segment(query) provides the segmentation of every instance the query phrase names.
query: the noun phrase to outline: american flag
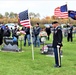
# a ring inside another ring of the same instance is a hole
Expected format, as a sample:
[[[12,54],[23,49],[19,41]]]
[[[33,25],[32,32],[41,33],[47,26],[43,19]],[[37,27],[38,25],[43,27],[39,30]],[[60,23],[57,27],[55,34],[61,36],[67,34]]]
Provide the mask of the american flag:
[[[63,6],[55,8],[54,12],[54,16],[58,17],[59,18],[68,18],[68,16],[67,5],[63,5]]]
[[[29,17],[28,16],[28,10],[26,10],[20,13],[19,14],[19,20],[21,25],[26,27],[30,27],[31,26]]]

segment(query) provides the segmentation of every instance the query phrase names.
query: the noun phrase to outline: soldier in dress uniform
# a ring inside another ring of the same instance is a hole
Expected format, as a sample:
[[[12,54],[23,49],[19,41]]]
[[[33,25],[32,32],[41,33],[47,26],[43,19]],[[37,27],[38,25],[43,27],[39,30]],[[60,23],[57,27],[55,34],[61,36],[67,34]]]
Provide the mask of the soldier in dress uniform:
[[[55,66],[53,67],[61,67],[61,62],[60,49],[62,45],[62,40],[63,36],[62,38],[62,32],[61,27],[60,27],[58,22],[56,21],[55,20],[52,24],[54,29],[53,36],[53,46],[54,50],[55,62]]]
[[[73,33],[72,34],[73,29],[73,25],[70,23],[67,28],[68,30],[67,39],[68,43],[70,40],[72,43],[73,39],[72,35]]]

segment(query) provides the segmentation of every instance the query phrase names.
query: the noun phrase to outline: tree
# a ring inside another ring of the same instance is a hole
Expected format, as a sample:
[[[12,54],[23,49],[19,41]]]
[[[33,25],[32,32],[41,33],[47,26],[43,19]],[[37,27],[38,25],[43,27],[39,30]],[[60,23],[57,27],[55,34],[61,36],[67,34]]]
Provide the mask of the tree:
[[[3,16],[0,12],[0,18],[3,18]]]
[[[49,16],[44,17],[41,21],[42,24],[46,24],[44,23],[50,24],[51,22],[51,17]]]
[[[5,17],[9,17],[9,13],[7,12],[5,12]]]
[[[35,13],[31,12],[29,13],[29,17],[33,18],[35,15]]]
[[[15,16],[13,12],[10,12],[9,16],[10,18],[14,18]]]
[[[40,18],[40,14],[38,13],[36,14],[38,18]]]
[[[14,17],[17,18],[18,18],[18,14],[16,13],[14,13]]]
[[[40,16],[40,14],[38,13],[36,14],[32,12],[30,12],[29,15],[29,17],[34,18],[39,18]]]
[[[38,13],[36,14],[34,14],[35,19],[36,18],[39,18],[40,16],[40,14]]]

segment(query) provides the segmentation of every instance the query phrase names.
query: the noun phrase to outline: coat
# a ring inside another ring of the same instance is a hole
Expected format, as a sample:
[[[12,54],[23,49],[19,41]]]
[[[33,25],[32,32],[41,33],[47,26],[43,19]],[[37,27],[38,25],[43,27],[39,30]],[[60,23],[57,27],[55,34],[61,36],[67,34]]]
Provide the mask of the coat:
[[[58,46],[57,45],[63,46],[62,45],[62,40],[63,36],[62,35],[62,31],[60,27],[58,27],[54,29],[53,38],[53,46],[54,48]]]
[[[0,27],[0,46],[3,42],[3,34],[4,30]]]

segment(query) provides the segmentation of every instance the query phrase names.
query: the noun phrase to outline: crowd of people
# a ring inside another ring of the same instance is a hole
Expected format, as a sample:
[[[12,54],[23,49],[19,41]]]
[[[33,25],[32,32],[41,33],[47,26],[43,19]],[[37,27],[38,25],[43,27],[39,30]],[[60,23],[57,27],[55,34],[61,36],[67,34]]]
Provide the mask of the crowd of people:
[[[1,34],[0,39],[1,41],[0,41],[1,44],[0,45],[3,43],[3,37],[9,37],[12,36],[12,38],[17,38],[17,41],[19,39],[19,35],[16,33],[20,31],[24,31],[26,34],[24,35],[24,46],[26,46],[26,42],[28,42],[28,46],[30,46],[31,45],[31,34],[30,34],[30,28],[29,27],[24,27],[23,25],[21,29],[17,27],[16,24],[15,26],[14,29],[11,28],[10,30],[9,27],[7,25],[6,26],[3,24],[0,26],[0,34]],[[40,47],[40,43],[41,43],[41,37],[42,35],[40,35],[40,32],[43,30],[43,28],[42,28],[39,26],[39,23],[36,23],[36,25],[31,29],[32,31],[33,44],[34,44],[34,47]],[[49,27],[49,28],[44,28],[44,30],[47,33],[47,36],[49,41],[49,37],[51,33],[51,28]],[[17,42],[17,45],[18,45],[18,42]],[[26,40],[27,40],[27,41]]]
[[[31,39],[30,28],[26,27],[23,26],[22,29],[18,28],[17,28],[16,24],[14,29],[11,28],[11,31],[7,25],[5,27],[4,23],[1,27],[0,25],[0,36],[1,34],[0,39],[1,41],[0,42],[2,45],[3,37],[10,37],[12,32],[12,37],[16,37],[18,40],[19,36],[17,33],[17,32],[21,30],[25,32],[26,34],[24,36],[24,46],[26,46],[26,39],[28,42],[28,46],[32,45],[31,44]],[[36,46],[40,47],[41,39],[41,37],[40,32],[44,29],[40,27],[39,24],[40,23],[36,23],[36,24],[32,29],[32,33],[33,43],[36,48]],[[70,23],[71,24],[67,25],[67,39],[68,43],[70,40],[72,43],[73,39],[73,32],[72,34],[73,30],[73,25]],[[51,39],[50,38],[51,30],[52,32],[50,25],[49,27],[45,27],[44,30],[47,34],[47,40]],[[18,46],[18,43],[17,44]]]
[[[31,29],[32,30],[32,33],[30,34],[30,28],[27,28],[27,27],[22,27],[22,29],[21,30],[25,31],[26,34],[24,35],[24,46],[26,46],[26,39],[28,41],[28,46],[30,46],[31,45],[31,36],[32,36],[32,39],[33,39],[33,44],[34,44],[34,47],[40,47],[40,44],[41,44],[41,38],[43,35],[41,33],[44,33],[42,31],[44,31],[47,35],[44,35],[45,36],[48,37],[48,34],[47,33],[49,33],[49,32],[46,31],[46,28],[42,28],[39,26],[39,23],[36,23],[36,25]],[[50,27],[48,28],[49,29],[51,30]],[[51,34],[51,31],[50,31],[50,34]],[[31,34],[33,34],[31,35]],[[49,36],[50,36],[50,35]],[[49,39],[48,40],[49,40]]]
[[[47,37],[47,40],[50,40],[51,28],[52,27],[41,28],[39,25],[39,23],[35,23],[37,24],[33,27],[32,27],[31,31],[32,30],[31,32],[29,27],[24,27],[24,26],[20,29],[19,27],[18,29],[16,25],[15,28],[10,30],[8,26],[6,25],[7,26],[4,25],[0,26],[0,45],[2,45],[3,41],[3,37],[8,37],[12,36],[13,37],[11,38],[16,38],[17,40],[17,46],[18,44],[19,34],[18,36],[17,32],[22,31],[23,31],[27,34],[24,34],[24,45],[25,47],[27,43],[26,40],[28,41],[28,45],[29,47],[32,43],[31,42],[31,33],[32,35],[32,36],[34,47],[40,47],[41,39],[43,37]],[[58,22],[56,21],[55,20],[52,24],[53,32],[53,40],[52,47],[54,48],[55,62],[55,67],[61,67],[61,61],[60,50],[63,45],[62,43],[63,37],[62,29]],[[68,43],[70,40],[72,43],[73,39],[73,35],[72,37],[73,32],[72,34],[73,30],[73,25],[70,23],[71,24],[67,25],[67,39]],[[59,48],[59,54],[58,51],[58,46]],[[12,32],[12,35],[11,34]]]

